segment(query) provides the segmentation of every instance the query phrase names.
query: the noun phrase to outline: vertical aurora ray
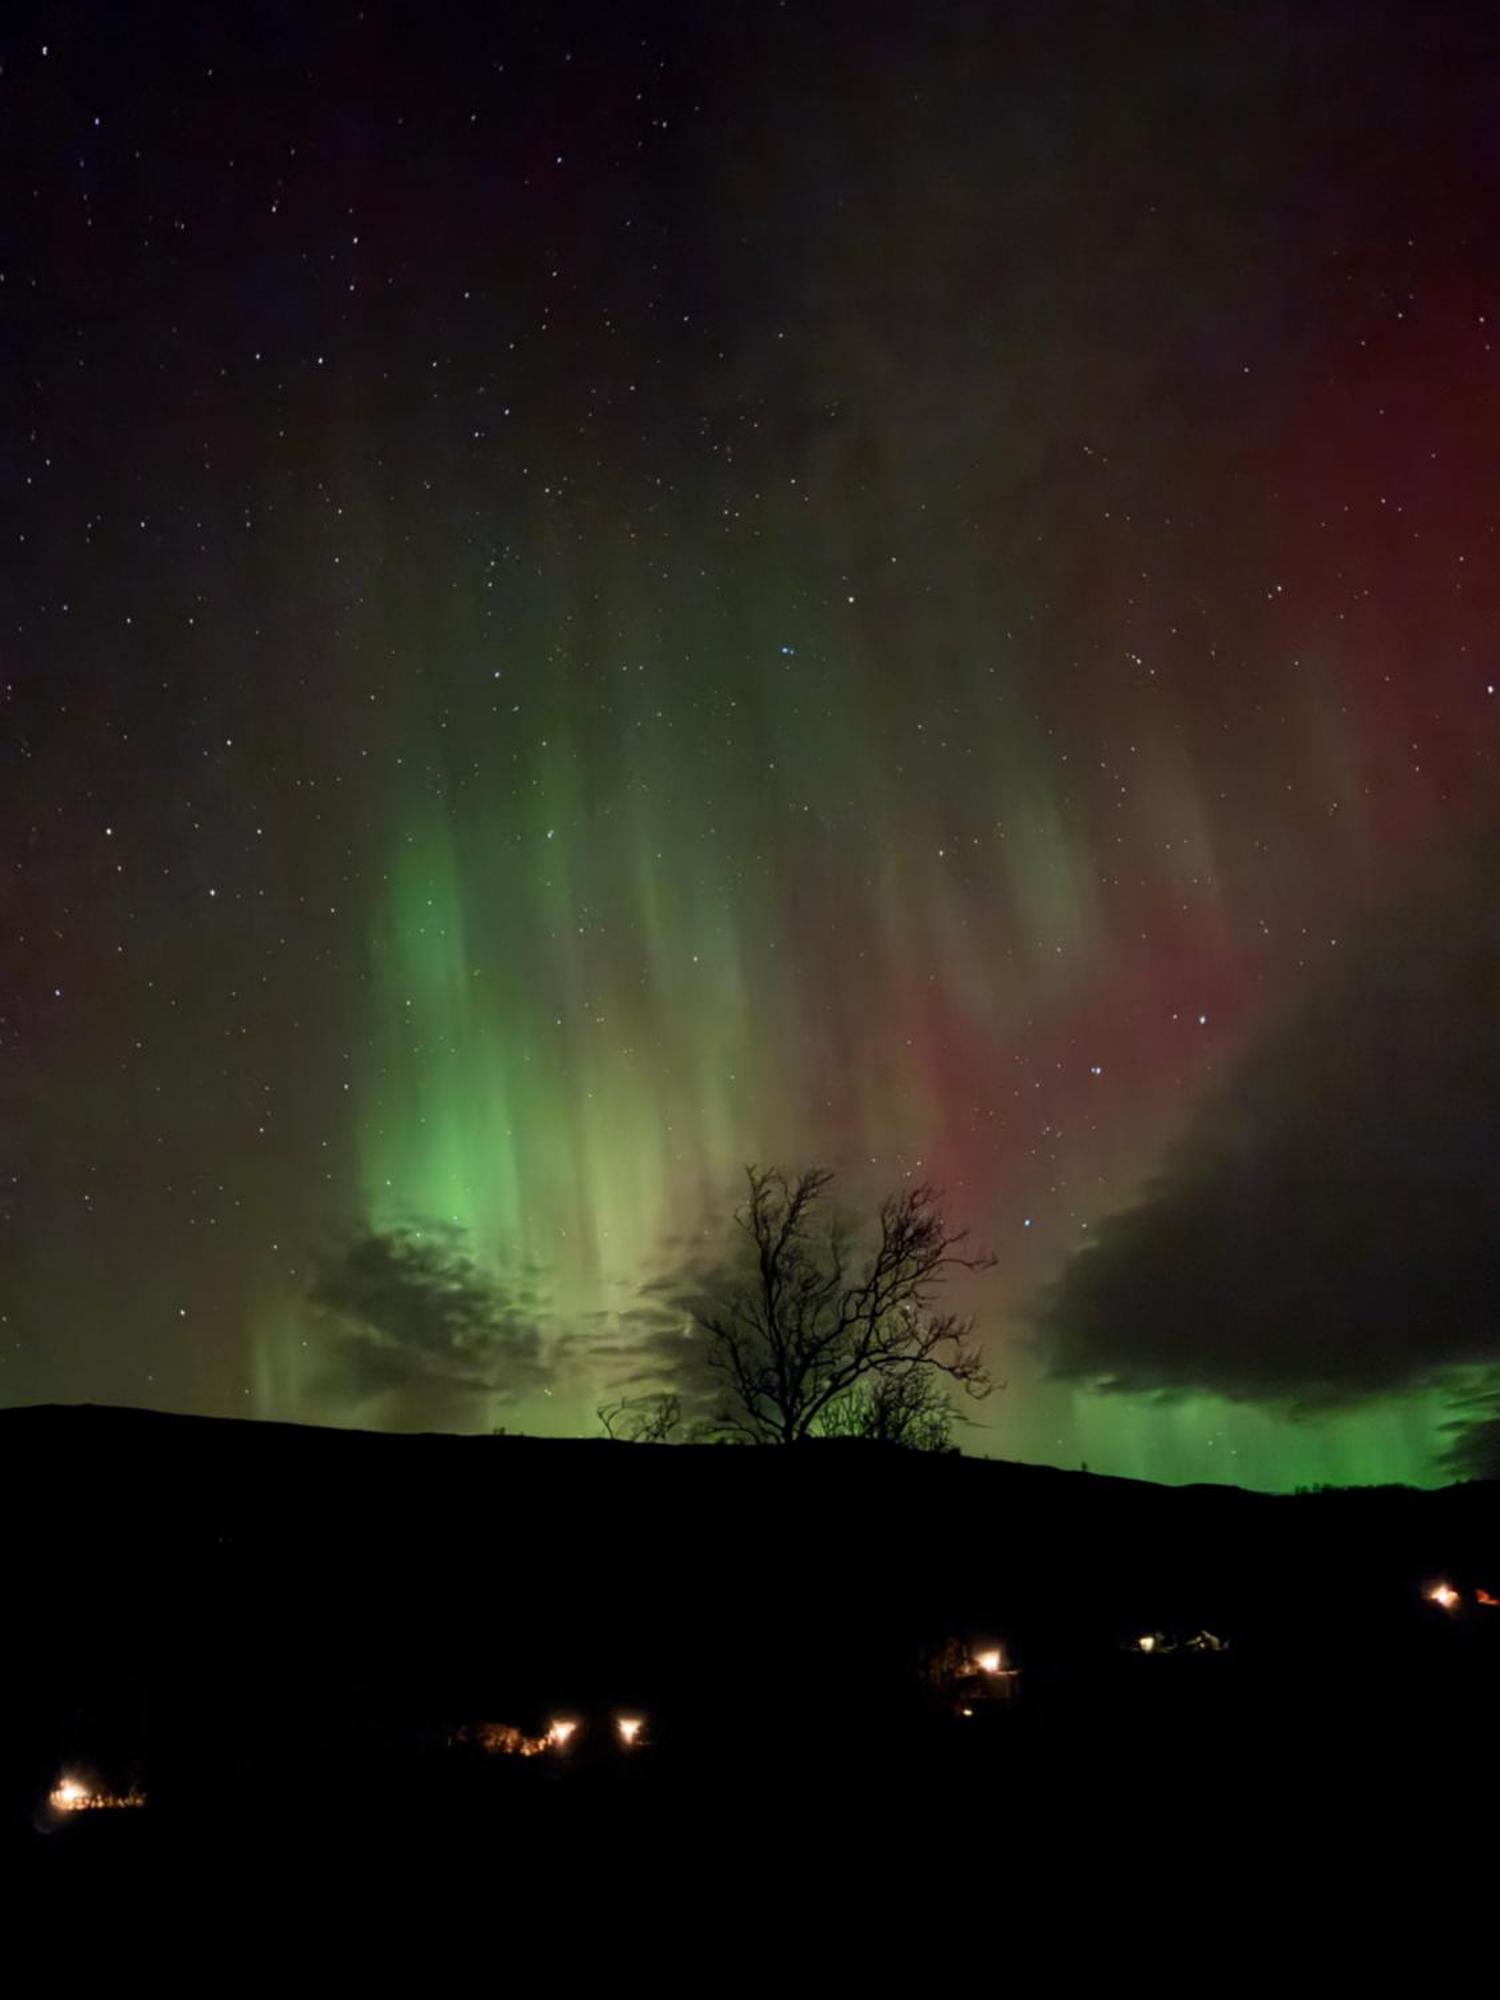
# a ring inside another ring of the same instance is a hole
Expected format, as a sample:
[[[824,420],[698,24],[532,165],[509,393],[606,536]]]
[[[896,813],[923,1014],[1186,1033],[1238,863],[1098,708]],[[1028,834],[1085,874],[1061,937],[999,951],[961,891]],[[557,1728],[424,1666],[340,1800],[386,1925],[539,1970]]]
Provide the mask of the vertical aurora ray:
[[[362,1221],[373,1229],[453,1227],[500,1288],[531,1292],[554,1355],[612,1324],[683,1220],[728,1183],[721,1162],[735,1157],[741,1091],[734,1066],[748,1039],[737,946],[710,828],[701,829],[690,872],[673,865],[641,795],[617,769],[601,769],[598,745],[588,774],[559,700],[536,726],[535,750],[522,778],[497,795],[483,786],[415,785],[390,822],[389,859],[369,921],[370,1020],[357,1075]],[[560,1368],[553,1392],[523,1413],[533,1428],[586,1428],[600,1380],[586,1365]]]
[[[487,966],[476,962],[469,946],[467,912],[451,830],[436,811],[396,839],[388,872],[388,899],[371,942],[372,988],[376,1001],[372,1073],[361,1081],[359,1154],[366,1219],[379,1230],[426,1218],[464,1229],[492,1256],[524,1255],[524,1224],[515,1154],[516,1083],[533,1063],[530,1023],[509,1011],[506,992],[476,993]]]

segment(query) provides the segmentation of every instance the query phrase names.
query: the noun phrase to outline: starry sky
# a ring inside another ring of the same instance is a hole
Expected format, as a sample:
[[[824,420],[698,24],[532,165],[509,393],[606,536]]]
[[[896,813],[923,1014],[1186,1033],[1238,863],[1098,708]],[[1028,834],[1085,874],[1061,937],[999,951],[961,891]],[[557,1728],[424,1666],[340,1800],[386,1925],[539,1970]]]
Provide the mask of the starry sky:
[[[678,1274],[715,1254],[745,1161],[831,1164],[850,1204],[925,1179],[998,1262],[966,1294],[1003,1388],[975,1410],[966,1449],[1168,1479],[1433,1481],[1500,1460],[1496,680],[1500,673],[1500,23],[1465,6],[882,3],[112,6],[11,7],[0,47],[4,429],[0,635],[0,1401],[93,1400],[371,1427],[590,1433],[598,1400],[671,1379]]]

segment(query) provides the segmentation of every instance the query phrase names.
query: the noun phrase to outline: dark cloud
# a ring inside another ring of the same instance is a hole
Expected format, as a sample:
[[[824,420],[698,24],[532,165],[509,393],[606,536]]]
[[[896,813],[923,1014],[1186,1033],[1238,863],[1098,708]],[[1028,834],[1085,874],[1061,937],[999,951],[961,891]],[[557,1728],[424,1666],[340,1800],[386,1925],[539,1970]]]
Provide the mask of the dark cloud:
[[[1459,1479],[1500,1479],[1500,1413],[1488,1419],[1457,1421],[1448,1427],[1455,1432],[1453,1442],[1443,1455],[1443,1468]]]
[[[460,1230],[433,1224],[361,1233],[321,1260],[308,1296],[329,1317],[328,1388],[355,1409],[382,1399],[387,1420],[438,1425],[472,1422],[478,1401],[510,1400],[547,1385],[554,1368],[543,1347],[539,1294],[525,1273],[505,1286],[478,1267]]]
[[[687,1432],[711,1423],[723,1400],[722,1382],[710,1364],[710,1348],[694,1318],[695,1311],[736,1269],[737,1246],[728,1240],[718,1249],[706,1249],[702,1235],[666,1246],[680,1261],[633,1287],[627,1304],[610,1313],[589,1346],[592,1360],[618,1393],[631,1398],[671,1395],[679,1399]]]
[[[1500,884],[1495,867],[1468,867],[1423,900],[1374,926],[1337,975],[1257,1047],[1191,1127],[1140,1205],[1108,1220],[1040,1304],[1036,1322],[1053,1374],[1104,1390],[1169,1394],[1208,1391],[1235,1399],[1306,1408],[1347,1404],[1449,1378],[1451,1371],[1500,1366]],[[1493,1464],[1500,1403],[1456,1417],[1453,1468]]]
[[[1443,1428],[1451,1440],[1441,1457],[1444,1469],[1459,1479],[1500,1479],[1500,1380],[1488,1375],[1470,1384],[1457,1386],[1452,1397],[1456,1414]]]

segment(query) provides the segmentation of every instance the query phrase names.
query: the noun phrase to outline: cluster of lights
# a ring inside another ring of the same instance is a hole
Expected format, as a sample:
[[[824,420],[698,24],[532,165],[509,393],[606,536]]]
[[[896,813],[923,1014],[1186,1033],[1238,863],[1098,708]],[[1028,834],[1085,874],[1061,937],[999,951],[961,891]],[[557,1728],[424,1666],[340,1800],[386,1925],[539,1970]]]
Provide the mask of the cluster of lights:
[[[644,1741],[645,1717],[632,1713],[617,1713],[613,1719],[613,1730],[618,1741],[625,1748],[636,1748]],[[562,1750],[581,1733],[583,1725],[574,1718],[557,1718],[550,1724],[546,1740],[551,1748]]]
[[[1182,1652],[1201,1654],[1228,1651],[1228,1643],[1209,1630],[1203,1628],[1183,1642],[1158,1632],[1143,1634],[1133,1642],[1133,1650],[1146,1655],[1163,1655]]]
[[[1447,1612],[1454,1612],[1461,1608],[1465,1600],[1463,1592],[1446,1580],[1427,1585],[1422,1594],[1426,1601]],[[1500,1608],[1500,1597],[1483,1587],[1475,1587],[1472,1593],[1472,1601],[1475,1606],[1487,1608]]]
[[[120,1795],[92,1788],[79,1779],[69,1775],[63,1775],[48,1795],[48,1804],[53,1811],[60,1814],[72,1814],[93,1810],[115,1810],[139,1808],[146,1803],[142,1794],[134,1790]]]
[[[991,1688],[974,1688],[972,1684],[976,1676],[983,1682],[1008,1684],[1015,1679],[1015,1670],[1009,1666],[1003,1646],[987,1644],[979,1648],[966,1647],[962,1664],[960,1686],[967,1680],[971,1699],[958,1705],[956,1712],[960,1718],[972,1718],[976,1713],[975,1702],[988,1701],[992,1695],[997,1698],[1009,1689],[998,1686]]]
[[[584,1724],[576,1717],[563,1715],[552,1718],[542,1736],[532,1736],[512,1726],[493,1723],[481,1723],[458,1732],[453,1741],[473,1741],[488,1753],[529,1757],[550,1752],[565,1752],[583,1732]],[[613,1731],[620,1745],[628,1750],[638,1747],[645,1741],[646,1719],[638,1713],[622,1712],[613,1717]]]
[[[555,1716],[542,1737],[533,1737],[506,1725],[484,1724],[475,1729],[475,1738],[487,1751],[530,1756],[549,1750],[563,1753],[580,1734],[584,1725],[575,1717]],[[96,1790],[72,1775],[63,1775],[47,1796],[51,1809],[60,1814],[75,1814],[82,1811],[139,1807],[145,1800],[135,1791],[120,1796]],[[645,1717],[632,1713],[617,1713],[613,1719],[614,1734],[622,1747],[633,1750],[644,1742]],[[972,1665],[983,1675],[992,1679],[1011,1674],[1002,1647],[990,1646],[972,1654]],[[1448,1581],[1438,1581],[1424,1588],[1424,1599],[1449,1614],[1461,1608],[1464,1595]],[[1135,1641],[1135,1650],[1146,1655],[1169,1649],[1159,1633],[1145,1633]],[[1487,1607],[1500,1607],[1500,1599],[1485,1589],[1474,1590],[1474,1603]],[[1219,1651],[1223,1643],[1204,1633],[1196,1645]],[[966,1704],[958,1712],[969,1719],[976,1711]]]

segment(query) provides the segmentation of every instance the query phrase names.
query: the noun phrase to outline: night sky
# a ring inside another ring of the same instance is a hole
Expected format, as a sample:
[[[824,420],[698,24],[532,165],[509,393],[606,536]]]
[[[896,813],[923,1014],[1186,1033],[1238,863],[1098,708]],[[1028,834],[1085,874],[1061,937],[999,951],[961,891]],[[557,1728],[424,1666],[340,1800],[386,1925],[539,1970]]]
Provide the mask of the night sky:
[[[377,1427],[589,1433],[600,1396],[652,1388],[678,1364],[675,1273],[713,1256],[745,1161],[834,1165],[850,1202],[926,1179],[999,1262],[969,1296],[1004,1388],[976,1409],[967,1449],[1177,1480],[1441,1479],[1500,1458],[1500,874],[1493,861],[1500,696],[1500,24],[1489,6],[1069,4],[328,5],[19,7],[3,27],[3,600],[0,605],[0,1401],[91,1400]]]

